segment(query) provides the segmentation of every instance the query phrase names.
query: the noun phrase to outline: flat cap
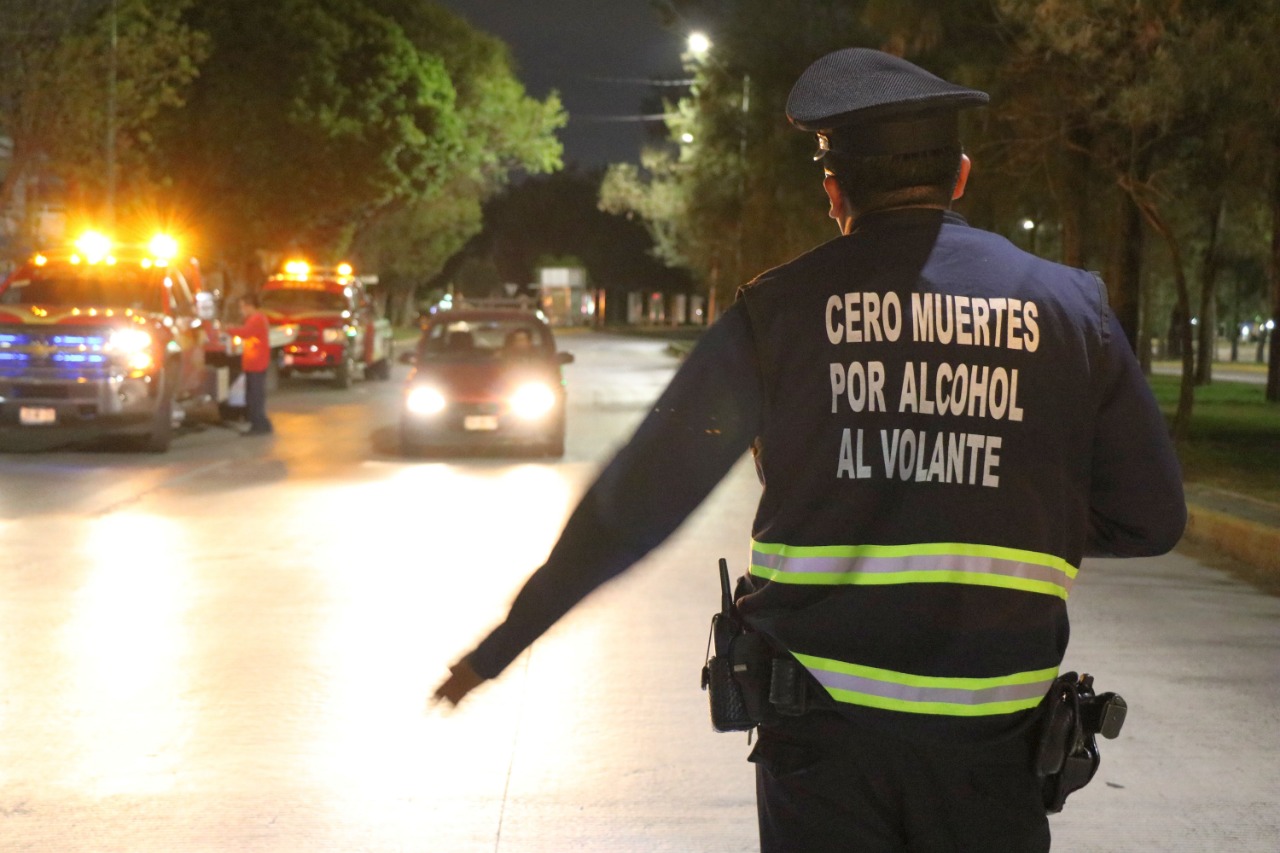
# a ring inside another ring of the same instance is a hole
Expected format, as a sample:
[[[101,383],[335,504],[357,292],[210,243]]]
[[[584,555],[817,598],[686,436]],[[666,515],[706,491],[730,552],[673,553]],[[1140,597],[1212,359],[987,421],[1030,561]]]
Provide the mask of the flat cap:
[[[819,133],[820,150],[814,159],[819,159],[828,151],[861,155],[897,154],[928,150],[958,141],[958,112],[965,108],[985,105],[989,100],[987,93],[950,83],[897,56],[866,48],[846,48],[823,56],[808,67],[793,86],[785,106],[788,119],[799,129]]]

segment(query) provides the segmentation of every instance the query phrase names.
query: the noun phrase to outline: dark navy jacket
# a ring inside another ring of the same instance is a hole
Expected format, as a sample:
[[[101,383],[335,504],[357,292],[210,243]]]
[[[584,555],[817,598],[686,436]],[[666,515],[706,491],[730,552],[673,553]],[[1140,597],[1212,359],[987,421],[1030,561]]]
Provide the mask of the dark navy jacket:
[[[740,603],[749,620],[798,657],[853,716],[924,730],[941,723],[976,733],[1009,723],[1034,704],[1065,652],[1068,630],[1065,599],[1082,557],[1159,555],[1173,547],[1186,524],[1180,474],[1162,417],[1095,276],[1039,259],[947,212],[912,208],[862,216],[853,231],[759,277],[701,339],[651,413],[583,498],[545,565],[530,578],[506,619],[469,657],[478,673],[492,678],[578,600],[655,548],[690,514],[750,446],[764,487],[752,534],[752,575],[758,590]]]

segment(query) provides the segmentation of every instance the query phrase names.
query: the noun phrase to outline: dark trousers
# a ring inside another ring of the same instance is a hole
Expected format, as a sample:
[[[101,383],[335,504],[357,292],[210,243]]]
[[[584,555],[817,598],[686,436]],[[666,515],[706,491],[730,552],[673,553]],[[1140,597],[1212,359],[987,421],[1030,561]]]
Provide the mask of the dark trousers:
[[[902,741],[882,731],[868,731],[833,713],[819,712],[760,729],[760,739],[750,758],[756,765],[758,811],[762,853],[1012,853],[1044,853],[1050,846],[1049,826],[1040,793],[1040,781],[1033,771],[1031,738],[1024,734],[981,748]]]
[[[266,385],[267,375],[265,371],[245,371],[245,395],[246,411],[250,432],[268,433],[273,431],[272,425],[266,414]]]

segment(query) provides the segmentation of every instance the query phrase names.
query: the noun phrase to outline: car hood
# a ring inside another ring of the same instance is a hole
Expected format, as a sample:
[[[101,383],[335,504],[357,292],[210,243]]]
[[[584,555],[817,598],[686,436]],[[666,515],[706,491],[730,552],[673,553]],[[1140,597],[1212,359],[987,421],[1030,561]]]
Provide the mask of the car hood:
[[[540,360],[520,361],[441,361],[426,362],[417,366],[409,378],[409,385],[433,385],[454,400],[487,400],[503,397],[524,382],[541,381],[558,388],[562,382],[558,364]]]
[[[76,306],[33,304],[13,304],[0,307],[0,323],[7,324],[40,325],[60,324],[65,325],[92,325],[107,326],[125,322],[136,322],[156,320],[156,315],[148,312],[116,307],[93,305]]]

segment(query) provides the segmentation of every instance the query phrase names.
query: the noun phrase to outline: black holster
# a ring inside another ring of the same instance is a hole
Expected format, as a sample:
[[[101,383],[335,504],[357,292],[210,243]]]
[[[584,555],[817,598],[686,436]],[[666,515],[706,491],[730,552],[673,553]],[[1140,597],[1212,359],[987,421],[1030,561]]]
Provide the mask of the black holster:
[[[811,678],[798,661],[788,655],[779,653],[765,635],[751,631],[739,617],[729,585],[727,562],[722,558],[719,562],[722,598],[721,611],[713,615],[705,664],[702,671],[702,688],[708,692],[713,729],[720,732],[747,731],[758,725],[774,723],[784,716],[802,715],[809,709],[813,692]]]
[[[1109,739],[1117,737],[1123,725],[1128,708],[1123,698],[1114,693],[1094,694],[1092,675],[1069,672],[1056,679],[1045,699],[1039,744],[1036,759],[1036,771],[1042,779],[1042,790],[1046,813],[1060,813],[1068,796],[1088,784],[1095,774],[1100,762],[1100,755],[1094,735],[1100,734]]]

